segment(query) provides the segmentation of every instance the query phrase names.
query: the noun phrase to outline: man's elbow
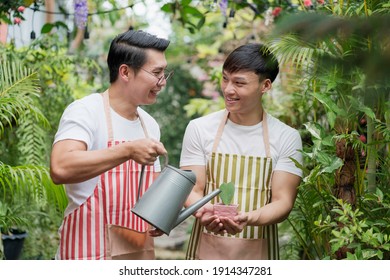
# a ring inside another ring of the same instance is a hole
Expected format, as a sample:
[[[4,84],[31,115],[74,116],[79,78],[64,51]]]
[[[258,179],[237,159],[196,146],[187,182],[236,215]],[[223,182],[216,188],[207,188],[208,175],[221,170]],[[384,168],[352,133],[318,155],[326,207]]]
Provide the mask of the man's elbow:
[[[63,184],[64,184],[67,182],[67,178],[66,173],[63,168],[58,167],[51,165],[50,170],[50,175],[51,179],[54,183],[58,185]]]

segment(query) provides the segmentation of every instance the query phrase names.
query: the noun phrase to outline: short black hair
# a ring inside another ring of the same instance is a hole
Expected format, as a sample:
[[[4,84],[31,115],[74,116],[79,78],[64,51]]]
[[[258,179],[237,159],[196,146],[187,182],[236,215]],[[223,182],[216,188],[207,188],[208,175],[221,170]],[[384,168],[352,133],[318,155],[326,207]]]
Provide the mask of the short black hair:
[[[163,52],[166,50],[170,42],[169,40],[157,37],[141,30],[129,30],[116,36],[111,43],[107,58],[107,62],[110,74],[110,83],[114,82],[117,78],[120,64],[126,64],[133,68],[136,72],[145,64],[147,59],[145,49],[154,49]]]
[[[257,43],[249,43],[241,46],[232,51],[228,56],[223,65],[223,70],[229,73],[234,73],[240,71],[253,71],[258,75],[260,79],[270,79],[272,83],[276,78],[279,72],[279,67],[278,62],[276,58],[269,50],[265,45]]]

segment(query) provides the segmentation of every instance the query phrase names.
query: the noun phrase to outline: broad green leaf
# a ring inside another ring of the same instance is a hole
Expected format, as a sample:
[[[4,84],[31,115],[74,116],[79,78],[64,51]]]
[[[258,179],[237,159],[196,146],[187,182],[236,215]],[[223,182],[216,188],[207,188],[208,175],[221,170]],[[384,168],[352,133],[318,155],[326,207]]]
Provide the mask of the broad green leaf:
[[[333,161],[327,166],[321,170],[321,173],[332,173],[336,170],[343,166],[343,161],[339,158],[335,158],[337,159]]]
[[[172,13],[173,11],[173,5],[175,4],[169,3],[165,4],[161,7],[161,10],[168,13]]]
[[[188,6],[191,2],[193,0],[182,0],[181,3],[182,6]]]
[[[197,28],[200,29],[205,23],[206,18],[207,17],[203,16],[202,17],[199,21],[197,25]]]
[[[56,21],[55,24],[55,25],[57,28],[62,27],[67,30],[70,29],[68,27],[64,22],[60,21]]]
[[[220,188],[221,192],[219,195],[223,203],[223,204],[227,205],[231,204],[232,201],[234,196],[235,188],[234,184],[231,182],[227,183],[224,183],[220,185]]]
[[[50,33],[50,31],[54,28],[54,24],[48,23],[46,23],[46,25],[45,23],[41,29],[41,33],[44,34]]]
[[[316,92],[317,93],[311,93],[312,96],[324,105],[324,106],[327,110],[328,111],[333,112],[338,115],[344,115],[345,113],[345,111],[344,111],[340,108],[338,106],[329,95]]]
[[[187,6],[183,8],[183,10],[186,14],[190,14],[195,17],[203,17],[203,15],[200,11],[195,8],[190,6]]]
[[[311,135],[317,139],[321,140],[322,139],[323,131],[322,127],[319,124],[315,123],[306,123],[304,124],[307,130],[309,131]]]
[[[364,113],[369,117],[373,119],[376,119],[375,112],[370,108],[366,106],[358,100],[355,98],[351,96],[348,96],[351,102],[352,106],[354,109]]]

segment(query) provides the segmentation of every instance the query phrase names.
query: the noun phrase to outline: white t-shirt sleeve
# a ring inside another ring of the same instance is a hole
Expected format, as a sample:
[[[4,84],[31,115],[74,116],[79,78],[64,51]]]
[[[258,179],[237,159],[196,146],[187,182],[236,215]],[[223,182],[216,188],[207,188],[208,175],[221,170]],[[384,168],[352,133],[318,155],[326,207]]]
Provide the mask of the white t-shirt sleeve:
[[[274,171],[278,170],[285,171],[302,177],[302,169],[298,168],[295,164],[295,162],[291,160],[291,158],[302,164],[302,141],[299,133],[297,130],[289,129],[280,135],[280,142],[281,140],[279,155]]]
[[[205,151],[202,144],[204,140],[199,130],[194,121],[190,121],[186,128],[183,140],[182,147],[180,162],[180,166],[199,165],[206,165]]]
[[[85,104],[78,101],[75,101],[68,106],[65,110],[62,116],[60,121],[59,128],[55,136],[54,143],[63,140],[69,139],[82,141],[87,144],[87,149],[90,150],[92,145],[94,130],[96,130],[97,123],[92,120],[96,120],[96,117],[93,116],[91,111],[87,107]]]

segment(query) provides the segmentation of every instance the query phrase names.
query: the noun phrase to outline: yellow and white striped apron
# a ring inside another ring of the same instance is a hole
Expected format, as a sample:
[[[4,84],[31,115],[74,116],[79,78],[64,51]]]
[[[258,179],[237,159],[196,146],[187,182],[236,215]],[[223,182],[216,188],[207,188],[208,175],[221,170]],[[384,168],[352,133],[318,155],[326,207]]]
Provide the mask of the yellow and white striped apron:
[[[208,162],[206,171],[207,181],[205,189],[205,194],[212,192],[219,187],[222,183],[233,182],[235,186],[234,204],[239,204],[239,211],[246,212],[256,210],[271,202],[271,188],[272,162],[268,134],[268,126],[265,112],[263,115],[263,139],[266,150],[266,157],[258,157],[241,155],[217,153],[216,151],[225,125],[228,118],[228,111],[226,111],[218,129],[212,150],[211,158]],[[196,219],[190,238],[186,258],[189,259],[241,259],[245,260],[268,259],[279,259],[278,237],[277,224],[266,226],[246,226],[243,231],[235,235],[230,235],[226,234],[223,236],[208,232]],[[216,197],[210,202],[214,204],[219,202],[220,197]]]

